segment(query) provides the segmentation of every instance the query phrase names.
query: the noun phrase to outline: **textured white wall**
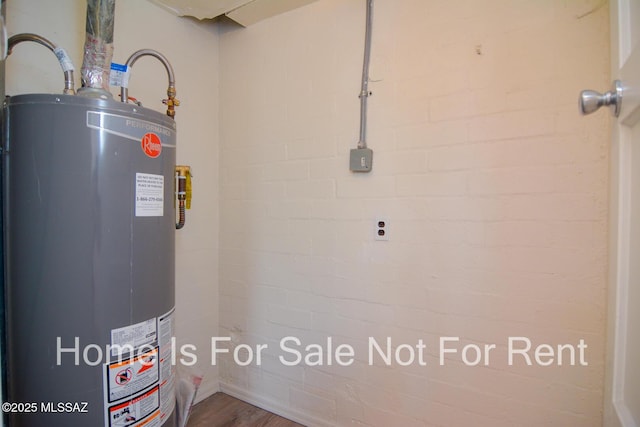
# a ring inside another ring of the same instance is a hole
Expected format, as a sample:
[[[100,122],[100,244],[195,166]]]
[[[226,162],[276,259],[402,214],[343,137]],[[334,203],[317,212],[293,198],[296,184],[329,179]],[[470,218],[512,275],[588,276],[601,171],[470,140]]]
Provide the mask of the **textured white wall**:
[[[323,0],[248,28],[224,27],[219,35],[208,25],[176,18],[145,2],[118,2],[115,61],[122,62],[137,48],[152,47],[171,59],[178,81],[179,161],[194,166],[195,201],[185,229],[178,234],[177,291],[179,341],[207,349],[211,335],[232,336],[233,343],[270,344],[261,366],[239,367],[227,358],[221,373],[223,389],[313,425],[582,425],[601,424],[605,283],[608,119],[606,111],[585,119],[577,115],[576,96],[580,89],[609,87],[607,7],[589,13],[600,1],[506,1],[376,0],[368,142],[375,152],[373,173],[353,176],[348,170],[348,151],[357,143],[359,86],[364,28],[364,0]],[[8,2],[8,33],[34,31],[66,47],[79,69],[85,28],[83,0]],[[55,59],[43,47],[24,44],[7,60],[7,93],[60,92],[63,80]],[[588,367],[550,367],[506,366],[506,338],[523,335],[537,343],[560,344],[586,340]],[[326,337],[355,347],[357,361],[351,366],[284,367],[277,359],[279,339],[297,335],[305,344],[324,344]],[[389,336],[395,346],[425,340],[428,366],[368,366],[366,344],[370,336],[382,341]],[[466,367],[455,356],[438,366],[437,341],[440,336],[460,336],[463,343],[498,343],[487,367]],[[164,71],[150,58],[136,64],[130,92],[154,109],[165,91]],[[390,242],[373,241],[373,220],[380,215],[392,221]],[[202,356],[202,369],[209,371],[207,393],[217,388],[216,370]],[[221,169],[221,233],[218,239],[218,163]],[[217,286],[218,240],[220,247],[220,303]],[[220,71],[220,127],[218,123],[218,64]],[[222,158],[218,161],[218,131]]]
[[[373,173],[359,176],[348,172],[348,153],[358,140],[358,101],[364,32],[365,0],[323,0],[244,29],[223,27],[220,40],[221,140],[220,334],[232,337],[232,344],[267,344],[262,363],[241,367],[226,357],[221,368],[222,389],[311,425],[426,426],[601,425],[604,339],[609,118],[605,111],[586,118],[579,116],[575,101],[580,89],[609,87],[608,8],[599,1],[511,1],[379,0],[375,2],[368,143],[374,151]],[[528,366],[507,364],[506,347],[509,336],[527,336],[536,344],[588,344],[585,366]],[[278,340],[292,334],[305,344],[325,344],[326,337],[355,347],[356,361],[352,366],[282,366]],[[392,339],[393,347],[425,340],[428,366],[368,365],[367,338]],[[497,344],[488,366],[467,367],[456,354],[438,364],[438,337],[459,335],[461,343]],[[375,217],[388,217],[392,226],[390,242],[373,241]]]
[[[192,165],[194,173],[194,197],[192,210],[187,211],[187,226],[176,234],[176,332],[178,344],[189,343],[208,350],[211,336],[217,333],[218,275],[217,269],[218,249],[218,41],[217,29],[210,23],[201,23],[195,20],[178,18],[147,1],[117,1],[115,23],[114,62],[124,63],[131,53],[142,48],[153,48],[164,54],[171,61],[176,77],[177,96],[183,102],[177,109],[176,120],[178,127],[177,163]],[[80,87],[80,72],[85,34],[86,1],[81,0],[18,0],[7,3],[7,23],[9,35],[24,32],[34,32],[51,40],[67,50],[76,67],[76,87]],[[7,60],[7,94],[36,93],[61,93],[64,82],[62,72],[54,56],[47,49],[33,43],[21,43]],[[140,58],[134,67],[130,83],[130,95],[142,101],[145,106],[163,112],[167,109],[160,102],[166,97],[167,77],[163,65],[154,58]],[[198,369],[206,374],[201,397],[218,389],[217,369],[210,364],[208,358],[202,357]],[[112,88],[112,94],[119,95],[119,88]]]

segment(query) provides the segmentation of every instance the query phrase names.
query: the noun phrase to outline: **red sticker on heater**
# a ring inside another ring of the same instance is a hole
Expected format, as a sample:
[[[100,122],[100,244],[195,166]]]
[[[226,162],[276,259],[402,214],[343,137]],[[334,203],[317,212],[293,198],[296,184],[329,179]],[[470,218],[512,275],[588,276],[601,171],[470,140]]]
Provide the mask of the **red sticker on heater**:
[[[160,138],[154,133],[148,133],[143,136],[141,143],[141,147],[143,152],[148,156],[152,158],[156,158],[160,155],[162,150],[162,146]]]

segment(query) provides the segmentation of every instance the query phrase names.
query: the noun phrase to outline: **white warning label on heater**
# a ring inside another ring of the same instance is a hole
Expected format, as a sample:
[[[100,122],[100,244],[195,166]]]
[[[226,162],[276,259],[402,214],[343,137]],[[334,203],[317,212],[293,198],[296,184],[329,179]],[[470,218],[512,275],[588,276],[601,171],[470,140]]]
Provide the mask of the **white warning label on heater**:
[[[174,319],[175,308],[164,315],[158,317],[158,337],[159,349],[160,371],[160,400],[161,418],[163,422],[169,417],[174,410],[176,401],[175,394],[175,368],[172,362],[172,349],[173,337],[175,336]]]
[[[159,371],[158,348],[154,348],[132,358],[118,362],[111,363],[106,367],[108,380],[109,402],[113,402],[130,396],[158,383],[159,377]]]
[[[112,347],[111,352],[112,357],[117,357],[122,349],[132,348],[136,350],[142,346],[154,343],[157,339],[157,327],[156,318],[153,318],[146,321],[116,329],[111,330],[111,343]]]
[[[163,216],[164,196],[164,176],[151,174],[140,173],[136,173],[136,188],[135,217],[154,217]]]
[[[159,408],[159,389],[157,386],[144,393],[106,408],[108,417],[104,426],[111,427],[159,427],[162,423]]]

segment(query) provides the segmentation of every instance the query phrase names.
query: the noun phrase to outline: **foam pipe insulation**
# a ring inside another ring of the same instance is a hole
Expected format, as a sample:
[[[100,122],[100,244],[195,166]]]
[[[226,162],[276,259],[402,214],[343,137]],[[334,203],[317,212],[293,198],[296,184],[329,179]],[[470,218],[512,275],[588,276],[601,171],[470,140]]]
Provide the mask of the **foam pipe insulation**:
[[[111,62],[113,54],[113,44],[115,0],[87,0],[87,6],[86,29],[86,38],[84,48],[84,56],[81,72],[82,88],[88,88],[109,91],[109,78]]]

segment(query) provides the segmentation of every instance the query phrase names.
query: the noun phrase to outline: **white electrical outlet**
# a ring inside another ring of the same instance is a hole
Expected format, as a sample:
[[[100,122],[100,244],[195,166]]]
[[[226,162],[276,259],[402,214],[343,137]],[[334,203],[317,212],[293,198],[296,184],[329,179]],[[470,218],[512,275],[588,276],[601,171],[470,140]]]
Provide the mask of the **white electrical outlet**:
[[[378,241],[390,241],[390,224],[388,219],[384,218],[379,218],[375,220],[374,229],[374,239]]]

